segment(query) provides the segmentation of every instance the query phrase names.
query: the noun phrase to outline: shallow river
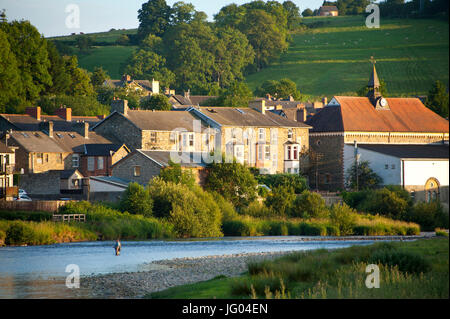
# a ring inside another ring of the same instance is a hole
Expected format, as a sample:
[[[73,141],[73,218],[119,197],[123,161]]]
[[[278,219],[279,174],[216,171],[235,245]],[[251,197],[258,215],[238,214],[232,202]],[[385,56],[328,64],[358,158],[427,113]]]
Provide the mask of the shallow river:
[[[329,249],[347,247],[353,245],[365,245],[373,243],[372,241],[320,241],[314,240],[304,241],[304,237],[288,236],[290,237],[238,237],[230,238],[165,241],[161,240],[141,241],[122,241],[122,250],[120,256],[114,256],[113,241],[72,243],[39,246],[19,247],[0,247],[0,298],[76,298],[87,297],[83,290],[69,289],[65,288],[66,266],[70,264],[78,265],[81,277],[88,275],[110,273],[143,271],[152,269],[151,261],[176,258],[245,253],[287,251],[296,250],[309,250],[322,248]]]

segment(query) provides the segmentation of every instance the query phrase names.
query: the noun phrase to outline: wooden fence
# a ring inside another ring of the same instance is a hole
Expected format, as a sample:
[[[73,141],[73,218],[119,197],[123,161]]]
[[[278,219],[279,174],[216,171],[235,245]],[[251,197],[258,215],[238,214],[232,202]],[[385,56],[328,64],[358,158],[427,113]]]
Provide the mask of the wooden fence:
[[[53,214],[52,220],[56,222],[60,221],[63,222],[68,222],[72,221],[85,222],[86,220],[86,215],[84,214]]]
[[[57,212],[59,208],[65,205],[71,201],[57,201],[59,200],[51,201],[10,201],[0,200],[0,210],[23,211],[40,211],[53,212]]]

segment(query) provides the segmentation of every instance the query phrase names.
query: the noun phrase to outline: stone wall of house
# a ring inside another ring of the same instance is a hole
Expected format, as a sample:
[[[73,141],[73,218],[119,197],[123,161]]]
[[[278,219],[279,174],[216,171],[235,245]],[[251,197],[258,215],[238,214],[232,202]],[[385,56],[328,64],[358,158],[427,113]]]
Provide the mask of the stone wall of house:
[[[404,133],[400,133],[372,132],[374,133],[362,132],[358,133],[346,132],[345,135],[345,143],[354,143],[355,139],[359,143],[401,144],[425,144],[441,142],[444,140],[448,140],[448,134],[424,134]]]
[[[128,150],[124,147],[122,147],[116,152],[112,155],[111,160],[111,165],[113,165],[121,159],[125,157],[129,154]]]
[[[33,195],[60,195],[60,171],[48,171],[43,173],[29,174],[25,174],[20,176],[19,183],[19,188],[24,189],[33,199]]]
[[[122,115],[116,113],[108,118],[94,129],[95,132],[105,137],[110,139],[119,141],[127,145],[131,150],[138,149],[142,149],[142,134],[141,130],[134,125],[129,121],[125,119]]]
[[[343,135],[327,136],[310,136],[310,159],[309,180],[311,189],[316,189],[330,191],[334,191],[344,189],[345,181],[345,177],[343,157],[344,139]]]
[[[150,160],[140,153],[136,152],[136,153],[130,155],[125,159],[116,163],[112,169],[112,176],[138,183],[142,184],[146,184],[154,177],[159,175],[160,170],[160,166]],[[134,167],[139,165],[140,169],[140,176],[134,176]]]

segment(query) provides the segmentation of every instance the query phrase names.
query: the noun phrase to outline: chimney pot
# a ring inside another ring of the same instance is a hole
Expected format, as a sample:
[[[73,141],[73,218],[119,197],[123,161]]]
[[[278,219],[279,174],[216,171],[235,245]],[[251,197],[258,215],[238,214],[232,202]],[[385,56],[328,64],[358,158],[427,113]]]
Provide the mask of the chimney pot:
[[[54,114],[64,119],[69,122],[72,121],[72,109],[64,106],[56,110]]]
[[[25,111],[25,113],[29,115],[39,121],[41,120],[41,107],[37,106],[38,107],[27,107]]]

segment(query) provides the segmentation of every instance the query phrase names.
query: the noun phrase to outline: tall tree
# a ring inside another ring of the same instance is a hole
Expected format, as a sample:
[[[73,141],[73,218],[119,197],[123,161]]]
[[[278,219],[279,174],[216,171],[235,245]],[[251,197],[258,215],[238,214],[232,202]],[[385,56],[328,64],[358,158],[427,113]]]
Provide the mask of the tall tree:
[[[441,81],[436,81],[433,85],[428,94],[425,104],[427,107],[444,118],[448,118],[449,114],[449,96],[448,91],[445,85]]]
[[[76,56],[72,56],[70,57],[66,57],[66,66],[67,70],[71,77],[71,84],[67,92],[67,94],[75,96],[90,96],[94,95],[94,89],[92,85],[91,80],[87,71],[78,67],[78,60]]]
[[[171,10],[171,24],[174,25],[182,23],[190,23],[194,18],[196,11],[194,6],[190,3],[186,3],[182,1],[181,1],[174,3]]]
[[[221,93],[216,102],[215,100],[217,106],[241,107],[247,107],[249,102],[253,97],[252,91],[248,87],[245,83],[236,81]]]
[[[6,106],[13,99],[17,97],[21,89],[20,75],[19,71],[15,57],[13,53],[10,49],[10,45],[8,41],[7,35],[0,29],[0,113],[5,113],[7,110]]]
[[[48,58],[50,62],[50,66],[48,70],[50,75],[52,79],[52,85],[47,86],[46,91],[47,94],[65,94],[66,91],[68,91],[71,83],[71,77],[66,68],[66,64],[64,58],[60,56],[60,55],[54,43],[48,40],[47,45]]]
[[[143,40],[147,35],[152,34],[158,36],[162,36],[165,32],[169,26],[171,21],[171,8],[167,4],[165,0],[150,0],[143,4],[141,9],[138,10],[138,19],[140,23],[138,29],[138,37]]]
[[[167,111],[171,110],[172,106],[170,103],[168,98],[163,94],[156,94],[149,97],[143,101],[141,103],[141,107],[142,109],[151,110],[162,110]]]
[[[284,78],[279,81],[273,80],[266,80],[255,92],[256,95],[263,96],[269,94],[277,98],[286,99],[292,97],[296,100],[299,100],[301,96],[299,91],[295,82],[287,78]]]
[[[292,1],[288,0],[288,1],[283,2],[283,8],[286,10],[287,14],[287,26],[289,30],[293,30],[299,26],[301,22],[300,11],[299,7]]]
[[[347,182],[348,186],[352,189],[358,190],[371,189],[377,188],[383,182],[382,178],[378,175],[372,170],[368,161],[361,161],[357,165],[356,160],[351,167],[347,171]]]
[[[49,73],[50,63],[48,58],[47,45],[47,41],[39,34],[38,30],[27,21],[13,21],[9,23],[1,23],[0,28],[8,35],[8,41],[10,45],[10,49],[15,56],[21,79],[21,89],[20,97],[31,102],[36,101],[40,94],[45,90],[46,86],[52,86],[52,80]]]
[[[107,73],[102,67],[95,67],[93,72],[90,77],[91,78],[91,82],[94,88],[97,89],[102,86],[106,79],[110,78],[109,77]]]

